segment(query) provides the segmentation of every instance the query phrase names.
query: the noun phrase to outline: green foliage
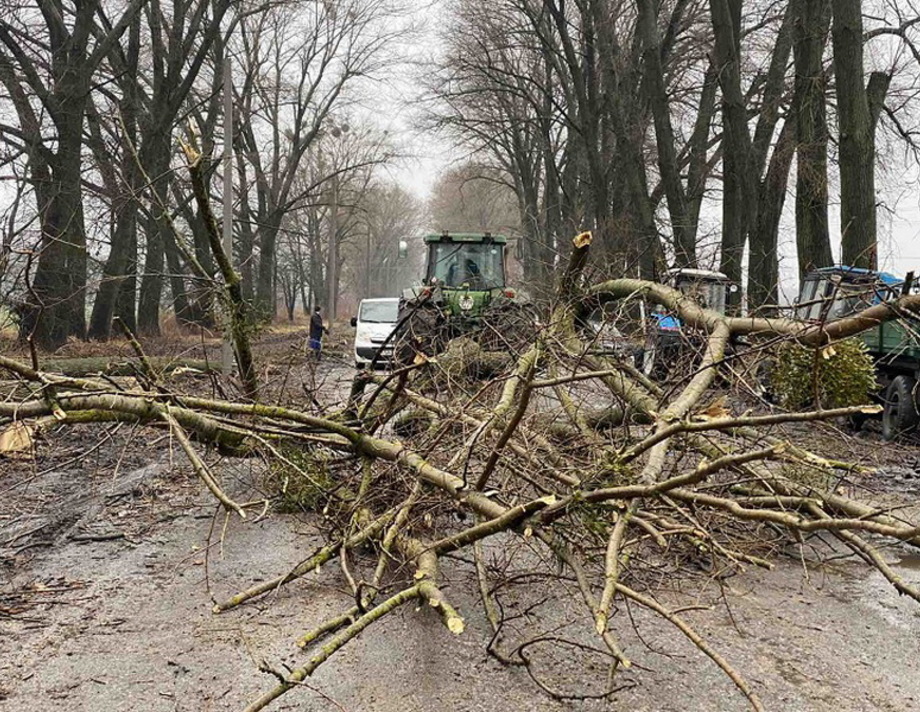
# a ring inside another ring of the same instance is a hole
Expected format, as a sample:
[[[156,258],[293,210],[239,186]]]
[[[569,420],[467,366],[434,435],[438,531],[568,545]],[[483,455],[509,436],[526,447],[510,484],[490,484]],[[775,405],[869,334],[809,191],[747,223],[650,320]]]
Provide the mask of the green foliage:
[[[874,363],[863,341],[856,338],[849,338],[818,349],[805,347],[793,342],[784,343],[777,351],[777,362],[772,369],[771,380],[772,389],[784,407],[791,409],[810,407],[834,408],[861,405],[870,403],[869,394],[877,388]]]
[[[595,538],[598,545],[605,541],[609,535],[610,528],[614,522],[614,508],[608,503],[596,503],[588,502],[579,499],[573,502],[567,510],[572,522],[577,524],[573,531],[583,531]]]
[[[576,494],[576,499],[569,509],[569,513],[575,521],[592,535],[605,542],[615,521],[614,514],[615,510],[622,510],[627,505],[623,502],[589,502],[579,499]],[[622,463],[614,453],[605,453],[595,470],[584,474],[581,486],[587,489],[627,486],[638,484],[638,472],[633,468]]]
[[[329,493],[334,487],[326,458],[316,451],[289,447],[282,450],[283,459],[275,457],[270,459],[269,470],[264,481],[264,485],[269,495],[277,498],[279,511],[296,512],[319,509],[324,503]]]
[[[582,479],[584,487],[589,484],[593,487],[611,487],[628,486],[638,483],[638,473],[633,467],[623,464],[617,453],[603,452],[600,458],[595,472],[585,474]]]

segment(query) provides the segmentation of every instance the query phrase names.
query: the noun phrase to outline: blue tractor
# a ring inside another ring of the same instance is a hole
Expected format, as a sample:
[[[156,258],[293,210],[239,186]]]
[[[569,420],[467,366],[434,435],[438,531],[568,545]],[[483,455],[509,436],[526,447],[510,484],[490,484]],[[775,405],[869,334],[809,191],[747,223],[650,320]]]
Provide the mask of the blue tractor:
[[[638,364],[643,373],[653,378],[662,378],[674,372],[674,367],[679,363],[688,363],[694,361],[685,357],[698,351],[699,337],[687,329],[676,314],[661,305],[655,305],[648,318],[644,345]],[[663,283],[694,299],[702,307],[724,315],[728,293],[737,291],[737,287],[723,272],[691,268],[675,268],[667,271]]]

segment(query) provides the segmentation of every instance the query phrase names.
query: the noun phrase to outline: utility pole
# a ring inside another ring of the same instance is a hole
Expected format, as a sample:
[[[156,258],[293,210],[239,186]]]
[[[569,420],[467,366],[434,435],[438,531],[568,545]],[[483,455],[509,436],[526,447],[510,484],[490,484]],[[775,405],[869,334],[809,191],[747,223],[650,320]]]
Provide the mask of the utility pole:
[[[223,68],[224,128],[223,167],[223,249],[232,265],[233,258],[232,241],[232,168],[233,105],[231,59],[225,54]],[[232,372],[234,360],[233,356],[231,327],[229,317],[222,347],[222,367],[224,374],[229,376]]]
[[[338,176],[333,174],[331,181],[332,196],[330,218],[330,232],[327,269],[327,319],[331,324],[336,317],[337,290],[336,286],[338,215]]]
[[[337,293],[338,234],[339,228],[338,219],[339,203],[338,160],[333,160],[332,164],[331,188],[332,194],[330,220],[330,241],[328,253],[327,268],[327,318],[330,323],[337,317]],[[347,123],[337,124],[333,122],[329,132],[332,138],[338,140],[343,138],[350,128]]]

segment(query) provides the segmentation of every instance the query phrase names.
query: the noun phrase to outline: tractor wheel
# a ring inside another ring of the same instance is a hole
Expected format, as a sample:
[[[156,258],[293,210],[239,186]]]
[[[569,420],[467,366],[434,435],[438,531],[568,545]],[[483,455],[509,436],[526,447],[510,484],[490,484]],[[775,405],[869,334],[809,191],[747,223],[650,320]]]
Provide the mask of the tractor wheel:
[[[894,378],[886,392],[882,420],[882,434],[884,440],[891,441],[900,435],[914,430],[920,420],[917,410],[914,394],[916,383],[915,379],[904,375],[900,375]]]

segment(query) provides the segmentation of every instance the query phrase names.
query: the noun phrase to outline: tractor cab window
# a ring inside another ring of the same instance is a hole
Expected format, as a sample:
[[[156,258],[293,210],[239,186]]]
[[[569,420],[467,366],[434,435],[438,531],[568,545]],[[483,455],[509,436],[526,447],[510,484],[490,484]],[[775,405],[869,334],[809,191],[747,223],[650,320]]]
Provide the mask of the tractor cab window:
[[[807,321],[833,320],[846,315],[852,303],[856,302],[859,297],[858,293],[852,291],[842,284],[838,275],[832,275],[814,279],[807,279],[802,286],[797,306],[795,312],[796,318]]]
[[[807,279],[802,285],[799,297],[795,311],[795,318],[806,321],[817,321],[820,317],[826,290],[834,288],[832,282],[827,279]]]
[[[465,287],[474,290],[486,290],[504,287],[502,248],[499,244],[467,243],[431,243],[428,273],[428,280],[435,279],[446,287]]]
[[[816,279],[807,279],[803,285],[795,312],[796,318],[808,321],[818,321],[823,318],[829,321],[846,317],[892,297],[892,289],[883,284],[866,280],[851,282],[846,281],[839,275],[834,274]]]
[[[850,284],[842,283],[839,287],[829,314],[829,319],[839,319],[853,314],[871,306],[878,301],[875,290],[871,284]]]
[[[726,290],[726,284],[720,281],[678,278],[675,285],[678,290],[694,299],[701,307],[712,310],[721,314],[725,314]]]

